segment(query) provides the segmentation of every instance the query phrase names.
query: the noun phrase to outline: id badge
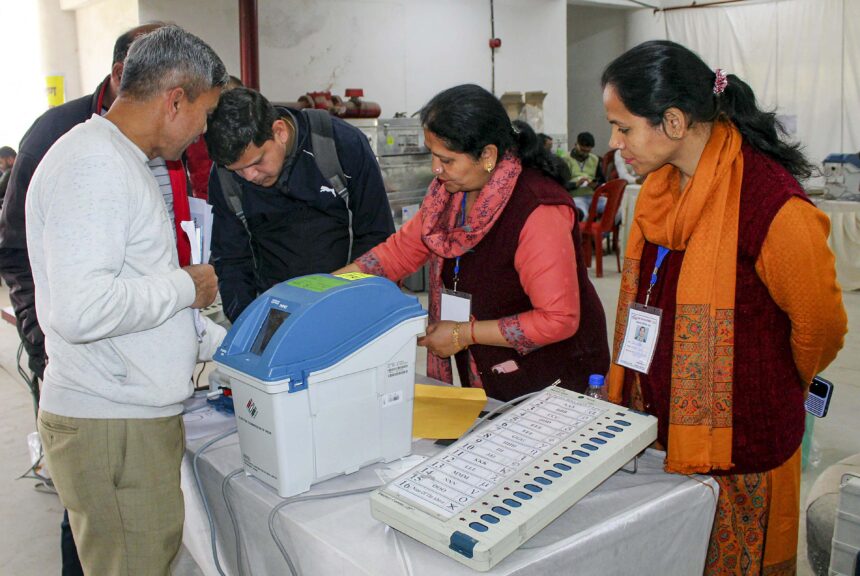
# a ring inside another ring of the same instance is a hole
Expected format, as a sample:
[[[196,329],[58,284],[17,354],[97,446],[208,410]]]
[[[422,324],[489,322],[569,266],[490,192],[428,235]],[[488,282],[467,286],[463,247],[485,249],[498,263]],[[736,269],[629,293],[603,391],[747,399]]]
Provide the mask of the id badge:
[[[616,363],[620,365],[645,374],[649,372],[655,351],[658,338],[662,313],[661,309],[640,304],[632,304],[628,310],[628,316],[625,334]]]
[[[458,322],[469,322],[471,315],[471,294],[447,289],[442,289],[441,296],[440,319],[443,321],[448,320]]]

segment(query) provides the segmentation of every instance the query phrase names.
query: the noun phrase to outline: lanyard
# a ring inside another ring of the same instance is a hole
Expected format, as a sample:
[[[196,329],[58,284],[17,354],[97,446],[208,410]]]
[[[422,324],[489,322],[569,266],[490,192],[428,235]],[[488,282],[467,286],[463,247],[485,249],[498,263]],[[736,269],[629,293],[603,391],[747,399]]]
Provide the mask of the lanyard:
[[[669,249],[658,245],[658,253],[654,269],[651,275],[648,289],[646,294],[645,305],[647,307],[652,290],[657,281],[658,273],[663,261],[670,251]]]
[[[453,288],[456,293],[457,290],[457,286],[459,278],[460,264],[460,256],[457,256],[455,260],[454,272],[453,281]],[[466,221],[466,208],[467,194],[464,190],[461,208],[460,228],[464,226]]]

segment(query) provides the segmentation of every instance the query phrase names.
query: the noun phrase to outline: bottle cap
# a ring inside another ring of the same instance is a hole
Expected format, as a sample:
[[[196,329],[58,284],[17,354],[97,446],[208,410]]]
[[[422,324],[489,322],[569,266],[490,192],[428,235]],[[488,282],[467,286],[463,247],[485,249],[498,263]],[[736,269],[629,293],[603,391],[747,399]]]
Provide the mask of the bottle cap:
[[[593,374],[589,376],[588,386],[601,387],[604,385],[604,376],[599,374]]]

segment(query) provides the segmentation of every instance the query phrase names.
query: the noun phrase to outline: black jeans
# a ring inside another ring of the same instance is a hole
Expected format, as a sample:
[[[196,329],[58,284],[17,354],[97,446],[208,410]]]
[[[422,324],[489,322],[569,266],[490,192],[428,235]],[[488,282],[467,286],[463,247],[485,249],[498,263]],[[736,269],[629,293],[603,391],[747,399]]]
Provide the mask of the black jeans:
[[[85,576],[78,556],[68,516],[68,511],[64,509],[64,514],[61,526],[61,546],[62,568],[62,576]]]

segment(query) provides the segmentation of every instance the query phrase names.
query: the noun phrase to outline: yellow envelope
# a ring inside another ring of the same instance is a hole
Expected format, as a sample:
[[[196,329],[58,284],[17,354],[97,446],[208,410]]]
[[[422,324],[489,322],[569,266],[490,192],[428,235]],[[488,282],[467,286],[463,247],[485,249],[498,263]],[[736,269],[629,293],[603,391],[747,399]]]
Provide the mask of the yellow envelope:
[[[483,388],[478,388],[416,384],[415,389],[413,421],[413,436],[430,439],[457,439],[473,424],[488,400]]]

